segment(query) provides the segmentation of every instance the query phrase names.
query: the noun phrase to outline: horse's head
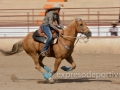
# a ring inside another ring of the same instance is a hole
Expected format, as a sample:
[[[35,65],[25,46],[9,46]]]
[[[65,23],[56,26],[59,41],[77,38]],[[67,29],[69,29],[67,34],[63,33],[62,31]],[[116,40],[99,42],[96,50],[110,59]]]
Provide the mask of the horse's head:
[[[76,28],[77,32],[80,33],[84,34],[87,38],[91,37],[92,32],[91,34],[91,32],[84,21],[80,18],[75,18]]]

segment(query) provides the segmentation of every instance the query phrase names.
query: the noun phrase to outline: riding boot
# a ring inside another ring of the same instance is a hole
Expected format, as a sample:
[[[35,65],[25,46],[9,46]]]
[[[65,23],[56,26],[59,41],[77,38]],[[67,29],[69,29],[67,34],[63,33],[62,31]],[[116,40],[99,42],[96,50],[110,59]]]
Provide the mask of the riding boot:
[[[46,55],[46,51],[42,52],[39,54],[43,57],[47,56]]]

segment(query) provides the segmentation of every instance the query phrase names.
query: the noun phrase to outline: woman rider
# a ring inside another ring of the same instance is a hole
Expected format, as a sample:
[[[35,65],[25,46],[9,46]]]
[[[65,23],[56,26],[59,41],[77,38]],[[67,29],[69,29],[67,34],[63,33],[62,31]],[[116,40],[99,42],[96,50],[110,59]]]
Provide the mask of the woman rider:
[[[60,33],[58,34],[62,34],[63,30],[62,31],[63,27],[60,20],[59,15],[60,10],[61,8],[59,4],[54,4],[52,8],[46,10],[44,19],[43,20],[41,27],[43,31],[47,36],[48,37],[46,42],[42,50],[41,54],[42,56],[46,56],[46,52],[49,46],[52,39],[52,35],[51,30],[52,29],[58,32]]]

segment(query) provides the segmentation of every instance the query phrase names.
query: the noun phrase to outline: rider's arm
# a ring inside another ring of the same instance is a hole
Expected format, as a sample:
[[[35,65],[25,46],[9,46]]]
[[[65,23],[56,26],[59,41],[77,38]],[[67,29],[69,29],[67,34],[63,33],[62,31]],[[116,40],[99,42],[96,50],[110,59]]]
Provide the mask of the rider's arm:
[[[49,23],[50,27],[51,27],[55,30],[58,31],[59,29],[55,26],[53,24],[53,19],[54,13],[55,12],[51,11],[46,15],[50,18],[48,18],[49,20],[48,19]]]
[[[64,28],[60,20],[60,17],[58,17],[58,20],[60,28],[63,29]]]

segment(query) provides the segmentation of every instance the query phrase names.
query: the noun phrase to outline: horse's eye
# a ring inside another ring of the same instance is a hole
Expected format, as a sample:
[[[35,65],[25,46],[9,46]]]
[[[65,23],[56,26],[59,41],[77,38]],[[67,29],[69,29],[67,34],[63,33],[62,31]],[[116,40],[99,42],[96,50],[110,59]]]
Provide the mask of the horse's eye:
[[[83,26],[83,24],[80,24],[80,26]]]

